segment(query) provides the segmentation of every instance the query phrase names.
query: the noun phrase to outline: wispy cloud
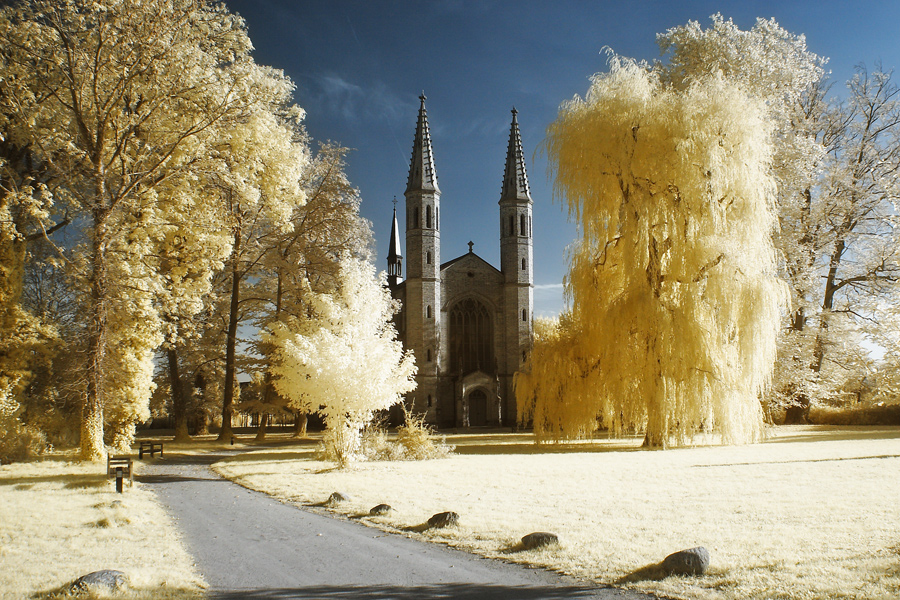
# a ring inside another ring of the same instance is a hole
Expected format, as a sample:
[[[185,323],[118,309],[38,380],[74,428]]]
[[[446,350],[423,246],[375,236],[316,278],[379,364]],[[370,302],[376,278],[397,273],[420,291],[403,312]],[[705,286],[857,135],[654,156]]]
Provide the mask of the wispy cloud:
[[[535,290],[556,290],[563,291],[563,286],[562,282],[557,284],[535,284],[534,287]]]
[[[321,111],[336,115],[351,122],[378,120],[394,122],[415,113],[416,105],[402,98],[381,81],[370,84],[361,84],[350,81],[335,72],[313,76],[306,90],[310,100]]]

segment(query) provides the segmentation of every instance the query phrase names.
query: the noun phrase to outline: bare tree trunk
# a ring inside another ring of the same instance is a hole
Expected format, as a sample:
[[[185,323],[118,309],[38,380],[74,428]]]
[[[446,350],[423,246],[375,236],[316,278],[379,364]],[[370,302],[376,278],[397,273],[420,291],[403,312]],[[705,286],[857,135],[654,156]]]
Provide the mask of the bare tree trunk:
[[[269,421],[269,414],[265,412],[260,414],[258,430],[255,439],[257,441],[264,441],[266,436],[266,429],[268,425]]]
[[[296,413],[294,428],[293,437],[306,437],[307,433],[307,428],[308,418],[307,414],[302,412]]]
[[[179,370],[177,353],[174,347],[170,347],[167,351],[168,366],[172,396],[174,423],[175,432],[173,441],[182,442],[190,441],[190,436],[188,430],[186,404],[183,386],[180,375]]]
[[[222,428],[218,437],[218,441],[229,441],[233,435],[232,422],[234,410],[233,403],[234,399],[236,339],[239,316],[239,303],[241,276],[239,270],[239,258],[241,247],[241,232],[236,231],[234,237],[234,245],[232,253],[231,268],[232,283],[228,331],[226,343],[225,386],[223,397]]]
[[[106,214],[99,209],[94,211],[94,234],[92,242],[92,271],[90,280],[91,312],[88,326],[87,387],[82,413],[80,450],[82,461],[101,461],[107,456],[104,442],[103,389],[103,367],[106,347],[108,272],[106,252]],[[98,186],[98,200],[103,198],[103,186],[101,182]]]

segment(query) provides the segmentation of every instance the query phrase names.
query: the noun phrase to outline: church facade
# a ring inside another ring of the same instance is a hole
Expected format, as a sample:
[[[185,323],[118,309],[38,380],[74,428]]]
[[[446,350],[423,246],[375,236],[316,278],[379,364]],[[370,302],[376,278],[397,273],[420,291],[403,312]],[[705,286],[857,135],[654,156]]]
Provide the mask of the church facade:
[[[402,274],[402,256],[396,206],[394,211],[388,260],[388,281],[392,296],[402,304],[396,322],[398,333],[406,348],[413,350],[418,368],[416,389],[405,397],[407,407],[425,416],[427,422],[440,427],[515,426],[517,412],[512,379],[531,352],[533,335],[532,205],[516,111],[512,110],[512,120],[498,212],[501,262],[499,270],[473,252],[471,241],[468,253],[441,263],[440,228],[440,192],[423,94],[420,105],[405,196],[405,233],[406,279]]]

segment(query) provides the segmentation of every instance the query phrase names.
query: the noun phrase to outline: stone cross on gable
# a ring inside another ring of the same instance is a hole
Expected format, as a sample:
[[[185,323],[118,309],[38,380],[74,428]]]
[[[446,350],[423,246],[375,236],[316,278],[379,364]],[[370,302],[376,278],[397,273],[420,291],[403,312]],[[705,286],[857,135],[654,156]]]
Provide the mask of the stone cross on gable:
[[[474,243],[471,241],[468,242],[469,249],[469,253],[473,253],[473,249]]]

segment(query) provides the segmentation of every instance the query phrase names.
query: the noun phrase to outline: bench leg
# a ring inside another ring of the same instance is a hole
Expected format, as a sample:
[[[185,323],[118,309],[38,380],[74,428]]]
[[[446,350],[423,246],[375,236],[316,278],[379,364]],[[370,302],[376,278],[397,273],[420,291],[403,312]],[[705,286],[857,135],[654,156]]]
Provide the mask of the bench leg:
[[[120,467],[116,467],[116,489],[117,493],[123,493],[123,469]]]
[[[143,448],[142,446],[139,450],[139,459],[143,459]]]

